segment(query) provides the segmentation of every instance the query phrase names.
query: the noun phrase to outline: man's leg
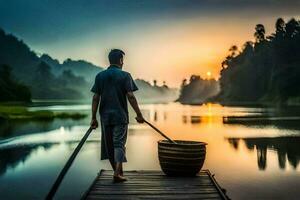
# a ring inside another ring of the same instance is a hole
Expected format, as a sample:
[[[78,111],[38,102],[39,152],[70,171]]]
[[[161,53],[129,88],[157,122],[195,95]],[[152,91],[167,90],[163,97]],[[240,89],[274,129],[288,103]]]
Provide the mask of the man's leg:
[[[125,124],[121,124],[123,125],[118,125],[114,126],[113,131],[114,159],[116,163],[116,168],[114,173],[114,177],[117,177],[121,180],[119,181],[123,181],[127,180],[123,177],[123,167],[122,163],[125,162],[127,162],[125,150],[125,145],[127,138],[127,125]]]
[[[123,174],[123,165],[121,165],[120,169],[121,167],[120,171],[120,175],[123,176],[124,172]]]
[[[107,143],[108,149],[107,147],[109,157],[109,161],[114,171],[116,168],[116,164],[114,158],[114,151],[113,136],[113,128],[111,125],[109,128],[109,131],[107,135],[108,139],[107,137],[107,141],[108,145]]]
[[[122,162],[116,162],[115,166],[116,166],[114,173],[114,176],[123,176],[122,173]]]
[[[105,146],[105,150],[107,158],[108,158],[111,165],[114,171],[115,169],[114,152],[113,135],[113,126],[109,125],[103,125],[102,130],[103,130],[104,138],[103,136]]]
[[[113,170],[117,169],[116,168],[116,164],[113,159],[109,159],[109,161],[111,165]]]

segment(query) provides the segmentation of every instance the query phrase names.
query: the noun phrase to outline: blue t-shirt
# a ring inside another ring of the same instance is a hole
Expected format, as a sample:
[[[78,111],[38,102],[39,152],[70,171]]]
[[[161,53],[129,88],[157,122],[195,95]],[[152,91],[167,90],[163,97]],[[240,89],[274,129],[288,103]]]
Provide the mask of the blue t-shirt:
[[[91,91],[100,95],[100,105],[99,110],[101,122],[106,125],[125,124],[129,124],[128,114],[128,110],[126,94],[129,92],[134,92],[138,89],[129,72],[122,71],[118,66],[111,65],[105,70],[101,72],[96,75],[95,82],[91,90]]]

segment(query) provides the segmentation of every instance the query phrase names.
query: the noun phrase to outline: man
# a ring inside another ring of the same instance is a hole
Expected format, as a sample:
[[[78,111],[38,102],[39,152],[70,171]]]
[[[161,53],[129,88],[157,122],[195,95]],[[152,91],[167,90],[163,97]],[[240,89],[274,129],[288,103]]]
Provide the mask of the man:
[[[114,171],[113,178],[114,182],[122,182],[127,180],[123,175],[123,168],[122,163],[127,161],[125,153],[125,145],[127,137],[127,130],[129,121],[128,116],[127,99],[136,113],[136,121],[143,124],[144,120],[133,92],[138,89],[129,72],[122,71],[123,63],[123,59],[125,54],[122,50],[114,49],[110,51],[108,58],[109,58],[110,66],[105,70],[97,74],[94,85],[91,90],[94,94],[92,104],[92,115],[91,126],[94,130],[99,126],[96,117],[96,113],[100,102],[99,110],[101,123],[101,129],[102,133],[101,138],[101,160],[108,159],[110,162]]]

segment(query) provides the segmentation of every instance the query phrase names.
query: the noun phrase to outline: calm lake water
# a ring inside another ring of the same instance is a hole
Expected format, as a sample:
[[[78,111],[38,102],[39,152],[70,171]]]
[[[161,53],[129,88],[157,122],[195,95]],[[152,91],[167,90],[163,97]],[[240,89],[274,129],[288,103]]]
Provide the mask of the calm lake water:
[[[144,116],[173,139],[203,141],[208,143],[206,160],[203,168],[209,169],[223,188],[227,190],[227,195],[233,199],[299,199],[300,171],[299,163],[300,157],[300,109],[296,107],[279,109],[269,108],[224,107],[216,104],[210,104],[199,106],[189,106],[173,103],[169,104],[142,105]],[[80,120],[55,120],[47,122],[30,121],[26,122],[0,122],[0,199],[43,199],[47,193],[68,158],[85,132],[88,128],[90,117]],[[80,199],[81,195],[86,191],[100,169],[110,169],[109,161],[100,161],[100,129],[96,129],[92,133],[67,174],[57,194],[56,199]],[[131,116],[131,123],[129,127],[129,135],[127,143],[127,155],[128,161],[125,165],[126,170],[134,170],[160,169],[157,153],[157,141],[163,138],[145,124],[136,124]],[[42,104],[29,108],[33,110],[44,110],[82,112],[90,113],[90,105],[48,104]]]

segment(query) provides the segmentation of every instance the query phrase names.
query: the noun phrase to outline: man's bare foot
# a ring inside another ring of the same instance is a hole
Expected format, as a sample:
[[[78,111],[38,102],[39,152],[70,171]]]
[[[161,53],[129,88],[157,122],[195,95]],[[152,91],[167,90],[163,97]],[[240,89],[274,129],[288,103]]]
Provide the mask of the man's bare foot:
[[[128,180],[124,177],[120,175],[116,176],[114,174],[113,178],[113,182],[116,183],[118,183],[127,181]]]

